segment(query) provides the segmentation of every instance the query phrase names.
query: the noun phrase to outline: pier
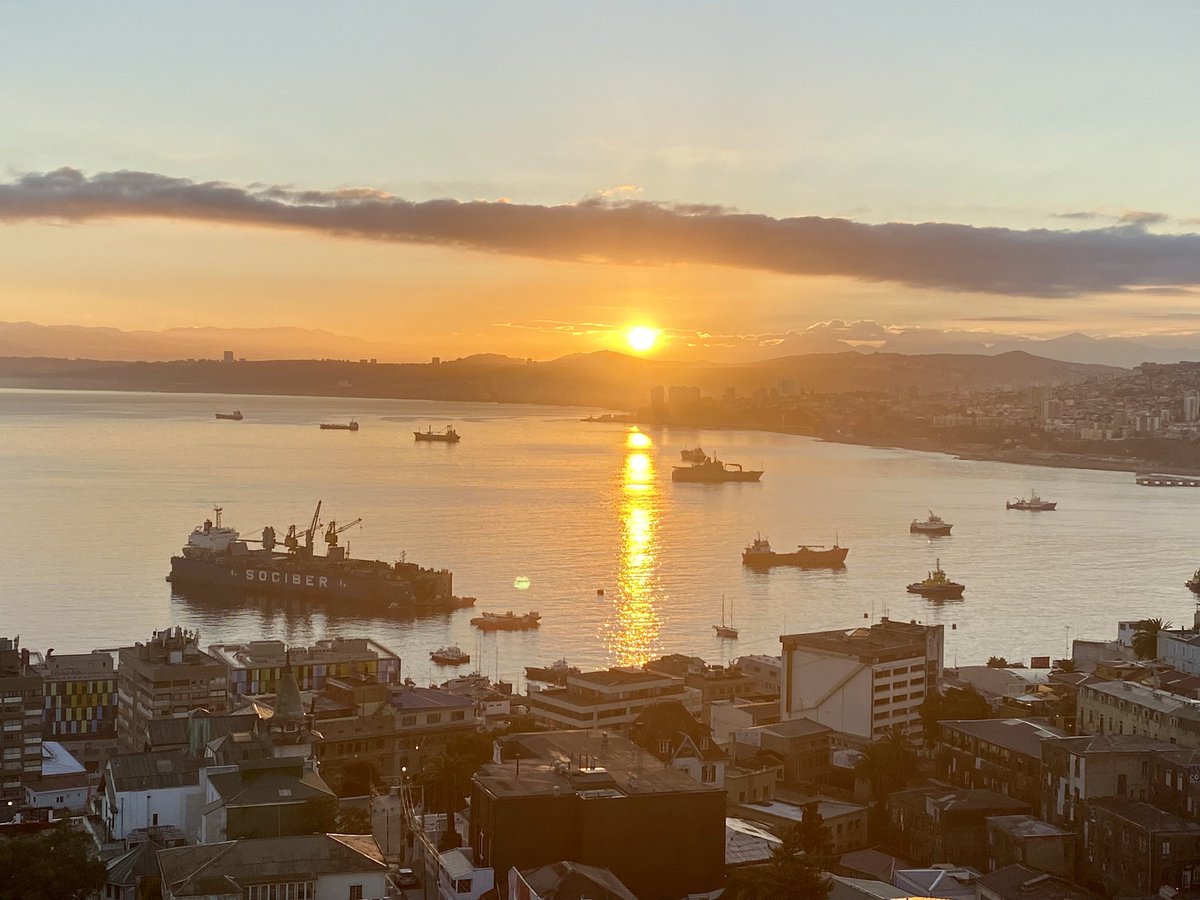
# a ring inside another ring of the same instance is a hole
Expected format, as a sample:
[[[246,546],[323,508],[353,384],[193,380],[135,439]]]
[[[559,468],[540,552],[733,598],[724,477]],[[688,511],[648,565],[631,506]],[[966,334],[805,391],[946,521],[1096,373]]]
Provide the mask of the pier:
[[[1190,487],[1200,487],[1200,476],[1147,473],[1137,473],[1136,478],[1136,483],[1143,486]]]

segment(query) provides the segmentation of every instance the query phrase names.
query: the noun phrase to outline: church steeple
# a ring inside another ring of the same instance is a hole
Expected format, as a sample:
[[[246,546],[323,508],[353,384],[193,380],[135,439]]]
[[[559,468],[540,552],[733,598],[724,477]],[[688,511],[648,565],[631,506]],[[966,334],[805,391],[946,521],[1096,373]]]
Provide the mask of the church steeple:
[[[290,661],[290,649],[285,654],[285,666],[278,683],[273,714],[270,721],[272,734],[286,733],[291,734],[299,731],[305,720],[303,706],[298,685]]]

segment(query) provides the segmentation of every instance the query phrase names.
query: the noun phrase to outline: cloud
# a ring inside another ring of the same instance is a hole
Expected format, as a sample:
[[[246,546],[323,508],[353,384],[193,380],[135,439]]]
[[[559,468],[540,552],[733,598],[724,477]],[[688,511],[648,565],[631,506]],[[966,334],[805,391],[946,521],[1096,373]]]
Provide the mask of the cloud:
[[[1017,230],[943,223],[891,223],[874,225],[836,218],[802,217],[781,219],[705,206],[671,206],[630,199],[613,203],[600,198],[575,204],[548,206],[445,199],[413,203],[372,189],[308,190],[274,186],[244,187],[127,170],[88,176],[73,168],[23,175],[0,185],[0,221],[78,222],[120,218],[158,218],[306,231],[349,238],[452,247],[551,260],[639,265],[705,264],[807,276],[836,276],[951,291],[1062,297],[1133,289],[1200,284],[1200,234],[1150,235],[1140,223],[1077,231]]]
[[[1132,210],[1129,210],[1122,213],[1119,217],[1120,222],[1144,226],[1159,224],[1169,221],[1170,217],[1164,213]]]
[[[1108,217],[1101,213],[1096,211],[1069,211],[1067,212],[1050,214],[1053,218],[1057,218],[1073,220],[1096,220]]]
[[[604,198],[608,198],[620,196],[625,196],[642,192],[642,188],[636,185],[630,184],[623,184],[597,191],[597,196]]]

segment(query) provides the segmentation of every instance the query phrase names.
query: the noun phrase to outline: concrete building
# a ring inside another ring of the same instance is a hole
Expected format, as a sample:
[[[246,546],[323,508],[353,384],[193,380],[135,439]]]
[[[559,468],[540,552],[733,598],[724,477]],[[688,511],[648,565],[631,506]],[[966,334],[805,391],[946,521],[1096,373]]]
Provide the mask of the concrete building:
[[[922,865],[949,863],[981,869],[986,866],[988,851],[986,821],[989,817],[1028,814],[1032,810],[1028,803],[987,790],[953,789],[940,786],[930,786],[892,793],[888,799],[888,844],[904,857]]]
[[[72,811],[84,811],[90,791],[86,768],[69,753],[65,747],[57,742],[43,741],[41,745],[42,761],[42,777],[39,781],[25,784],[25,801],[27,805],[36,809],[52,809]]]
[[[702,658],[674,654],[646,663],[643,668],[649,671],[682,677],[685,686],[700,691],[702,704],[701,721],[709,722],[711,704],[758,694],[757,680],[734,665],[725,666],[707,664]]]
[[[1075,875],[1075,833],[1027,815],[994,816],[986,820],[987,848],[987,870],[992,871],[1013,864],[1019,864],[1068,879]]]
[[[914,737],[923,733],[919,710],[927,693],[942,688],[944,627],[895,622],[885,617],[877,624],[867,627],[783,636],[783,687],[781,720],[807,718],[838,731],[876,739],[895,727]]]
[[[1081,685],[1077,693],[1076,727],[1079,734],[1140,735],[1189,748],[1200,748],[1200,701],[1188,699],[1165,691],[1130,681],[1100,681]]]
[[[227,677],[224,665],[198,648],[199,633],[176,628],[155,633],[150,641],[120,649],[117,677],[118,693],[118,711],[117,724],[118,748],[123,752],[133,752],[144,747],[147,723],[153,719],[185,715],[192,709],[203,708],[212,713],[223,713],[227,710],[226,687]]]
[[[43,689],[41,676],[31,667],[29,651],[21,649],[17,640],[0,637],[0,808],[24,802],[26,786],[38,783],[42,777]]]
[[[674,767],[701,783],[724,788],[728,756],[712,738],[710,730],[699,722],[678,701],[667,701],[651,705],[638,716],[631,728],[631,739],[660,762]]]
[[[643,710],[654,703],[666,700],[678,700],[692,715],[699,716],[702,712],[701,691],[686,687],[681,677],[631,668],[613,668],[602,671],[568,674],[565,687],[530,690],[529,707],[535,721],[556,728],[617,728],[630,725]]]
[[[410,773],[421,769],[427,760],[438,755],[454,740],[477,732],[473,700],[442,689],[407,686],[391,688],[389,702],[396,714],[396,745],[397,763],[402,771]]]
[[[1108,896],[1165,896],[1163,889],[1183,890],[1200,884],[1200,823],[1164,812],[1145,802],[1116,797],[1091,800],[1087,805],[1082,835],[1081,868],[1089,880],[1101,887]]]
[[[107,840],[124,840],[134,831],[171,826],[182,830],[190,840],[198,840],[203,793],[199,778],[200,761],[178,751],[156,751],[145,753],[119,754],[110,758],[102,769],[99,789],[100,811]]]
[[[1067,878],[1059,877],[1031,867],[1018,864],[1011,864],[980,876],[977,881],[977,900],[1101,900],[1100,895],[1091,892]]]
[[[117,749],[117,717],[118,703],[116,666],[112,654],[106,651],[58,655],[49,650],[34,668],[42,677],[44,710],[43,740],[61,742],[89,771],[96,772],[104,760]]]
[[[1151,791],[1146,799],[1159,809],[1196,821],[1200,821],[1200,750],[1173,749],[1154,754],[1151,764]]]
[[[515,868],[523,870],[566,860],[611,870],[638,898],[671,898],[714,895],[724,884],[725,792],[699,783],[670,766],[663,766],[630,741],[600,730],[514,734],[496,741],[498,762],[485,765],[474,775],[471,800],[470,844],[477,865],[493,867],[499,879]],[[507,883],[497,885],[506,893]]]
[[[372,835],[320,834],[234,841],[169,848],[158,853],[163,900],[198,898],[205,900],[339,900],[382,900],[389,895],[385,862]]]
[[[1044,722],[1021,719],[945,720],[939,723],[940,737],[938,746],[939,774],[947,780],[962,787],[987,789],[1023,800],[1035,811],[1041,807],[1041,745],[1044,738],[1068,736],[1064,731],[1051,727]]]
[[[723,745],[731,744],[735,732],[758,726],[779,723],[779,697],[767,698],[759,694],[711,704],[708,709],[709,721],[714,740]]]
[[[754,680],[758,693],[777,696],[781,694],[782,676],[782,657],[765,655],[746,655],[732,661],[741,671]]]
[[[734,806],[731,810],[732,815],[769,826],[779,835],[803,822],[805,808],[814,805],[829,833],[830,852],[837,855],[866,847],[870,842],[868,835],[868,810],[866,806],[820,795],[814,796],[801,796],[763,801]]]
[[[782,779],[785,784],[797,785],[821,781],[830,772],[834,732],[829,728],[807,719],[797,719],[789,721],[739,730],[733,734],[732,751],[736,762],[740,764],[761,754],[766,754],[778,760],[782,767]]]
[[[1176,750],[1172,745],[1137,735],[1093,735],[1046,739],[1042,745],[1042,786],[1041,817],[1048,822],[1078,831],[1083,820],[1085,805],[1092,800],[1105,797],[1119,797],[1148,800],[1154,759],[1159,754]]]
[[[522,872],[514,868],[510,871],[508,881],[508,900],[564,900],[569,897],[587,898],[591,900],[638,900],[613,873],[606,869],[565,861]]]
[[[310,763],[302,759],[284,757],[247,761],[236,765],[208,766],[200,772],[200,785],[204,795],[204,805],[201,812],[199,841],[203,843],[217,843],[229,840],[321,833],[333,830],[336,807],[336,796]]]
[[[207,652],[225,666],[227,673],[227,689],[232,706],[240,697],[276,693],[276,683],[289,659],[300,690],[321,692],[329,679],[349,677],[386,684],[399,684],[401,663],[397,654],[370,638],[347,638],[335,637],[317,641],[309,647],[288,647],[283,641],[269,640],[210,645]]]

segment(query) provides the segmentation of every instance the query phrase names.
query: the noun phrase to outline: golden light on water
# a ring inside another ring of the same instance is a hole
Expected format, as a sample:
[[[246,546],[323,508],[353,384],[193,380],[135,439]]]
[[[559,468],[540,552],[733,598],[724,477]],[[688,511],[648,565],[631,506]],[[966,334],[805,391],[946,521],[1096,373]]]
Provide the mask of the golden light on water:
[[[627,433],[626,442],[626,447],[630,449],[640,450],[652,448],[652,442],[649,436],[635,428]]]
[[[660,629],[660,620],[657,608],[657,536],[659,509],[659,498],[653,457],[644,451],[636,450],[627,454],[622,472],[618,505],[621,534],[621,553],[613,613],[605,629],[605,643],[619,665],[641,665],[652,657]],[[639,432],[630,432],[626,447],[634,446],[634,437],[645,439],[645,447],[650,445],[649,438]]]

